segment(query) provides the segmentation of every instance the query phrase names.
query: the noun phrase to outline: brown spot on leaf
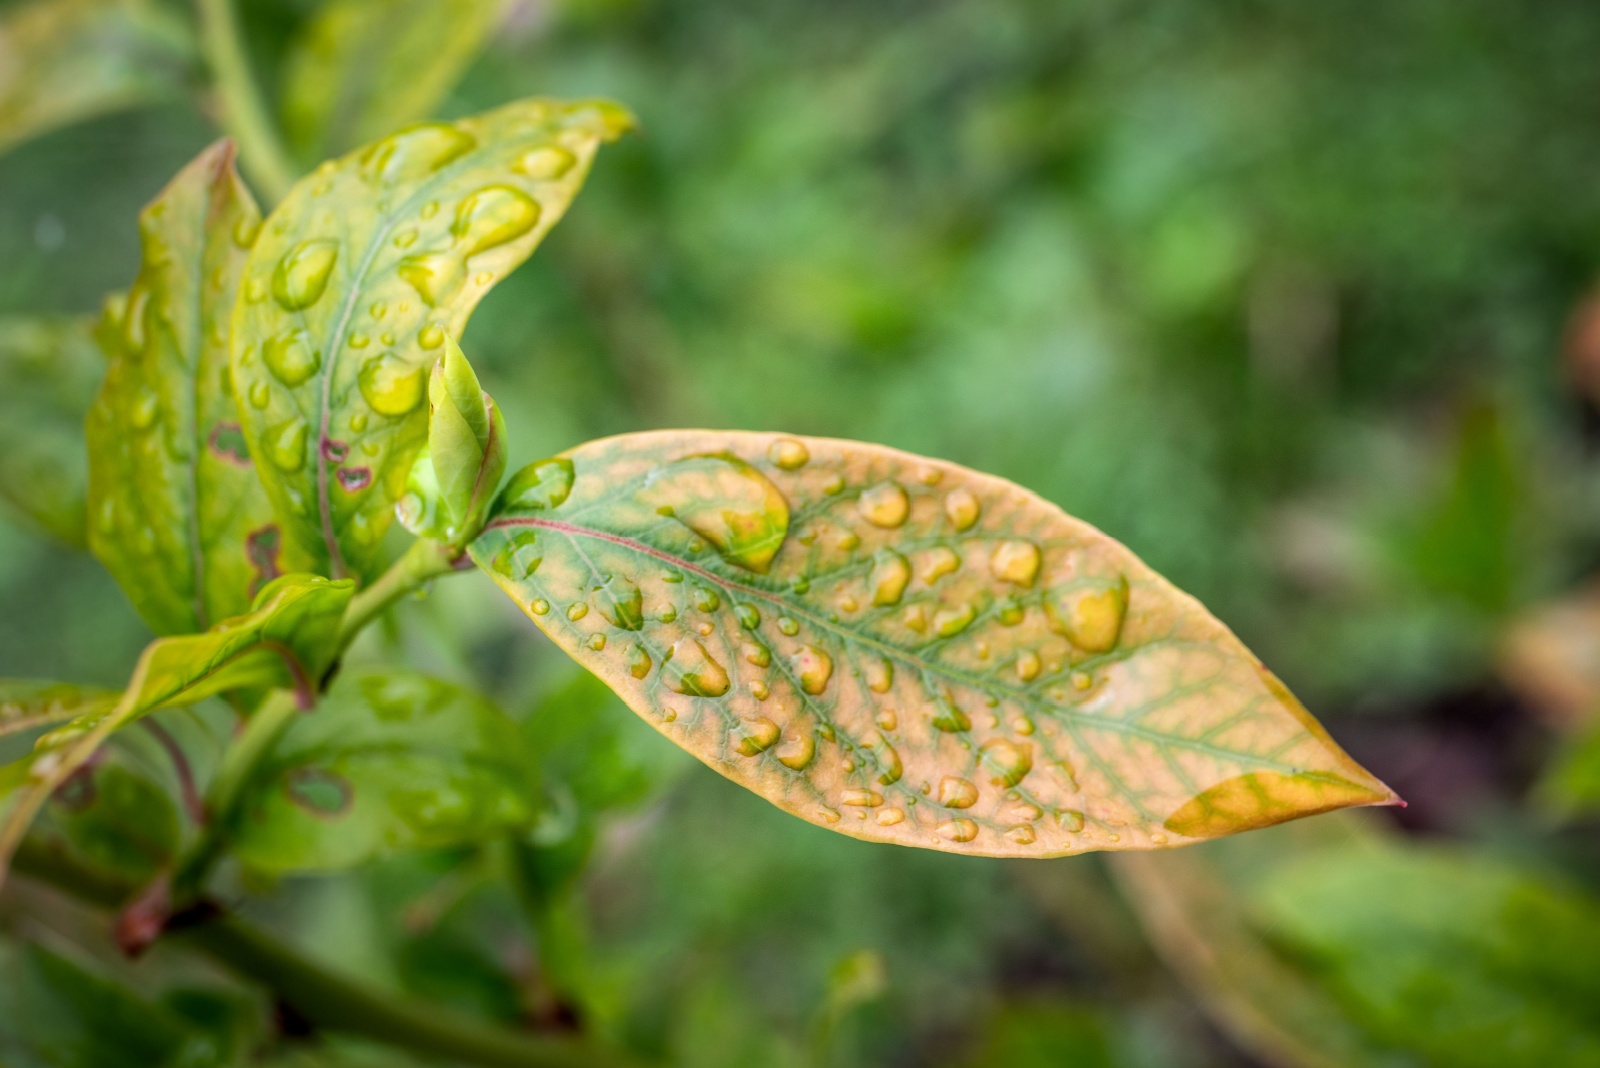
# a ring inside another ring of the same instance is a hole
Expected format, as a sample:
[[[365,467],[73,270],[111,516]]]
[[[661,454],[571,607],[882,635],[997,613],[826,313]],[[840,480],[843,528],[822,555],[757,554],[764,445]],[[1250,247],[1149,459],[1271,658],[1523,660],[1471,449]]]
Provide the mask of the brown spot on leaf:
[[[214,426],[208,438],[208,446],[215,455],[226,462],[242,467],[250,467],[252,462],[239,424],[230,422],[220,422]]]
[[[250,593],[253,598],[264,585],[280,576],[278,561],[281,550],[281,534],[275,523],[253,530],[246,538],[245,549],[247,558],[257,574],[250,587]]]

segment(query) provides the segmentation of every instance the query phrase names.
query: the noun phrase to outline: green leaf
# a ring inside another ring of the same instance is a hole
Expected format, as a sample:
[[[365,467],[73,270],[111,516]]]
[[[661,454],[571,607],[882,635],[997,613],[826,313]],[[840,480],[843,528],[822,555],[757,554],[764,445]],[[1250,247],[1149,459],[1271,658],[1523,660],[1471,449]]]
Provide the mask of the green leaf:
[[[250,257],[243,294],[234,316],[232,368],[245,434],[290,539],[316,562],[315,570],[335,575],[370,575],[417,451],[427,435],[426,390],[429,369],[493,283],[523,261],[563,213],[580,186],[600,142],[620,136],[631,120],[613,104],[529,100],[452,123],[419,124],[321,168],[298,184],[269,219]]]
[[[87,319],[0,318],[0,497],[51,535],[79,548],[85,544],[85,508],[87,472],[83,434],[84,417],[104,369]]]
[[[261,227],[258,210],[235,170],[232,142],[219,141],[186,166],[141,214],[142,267],[125,301],[109,310],[100,334],[112,361],[88,419],[90,545],[154,630],[161,634],[192,633],[245,610],[261,587],[283,572],[305,569],[284,542],[245,446],[229,384],[228,333],[234,298],[249,249]]]
[[[128,761],[100,759],[112,751],[106,748],[70,775],[53,794],[47,807],[50,821],[77,853],[96,867],[114,872],[139,885],[173,862],[180,844],[181,824],[176,804],[161,785]]]
[[[250,613],[223,621],[206,633],[159,639],[146,648],[123,695],[114,705],[84,714],[39,739],[31,756],[0,770],[0,879],[21,839],[45,800],[95,754],[113,732],[166,705],[191,702],[240,686],[294,686],[308,706],[313,685],[327,667],[341,619],[353,591],[353,583],[305,575],[289,575],[274,581],[261,591]]]
[[[13,9],[0,19],[0,152],[50,129],[101,114],[179,95],[191,64],[192,45],[182,24],[159,5],[141,0],[38,0]]]
[[[64,957],[35,945],[0,944],[0,1062],[11,1068],[199,1068],[226,1063],[218,1041],[164,1007],[142,999],[124,987]]]
[[[526,824],[533,817],[527,802],[526,768],[513,724],[486,700],[458,686],[420,674],[394,671],[344,675],[315,713],[297,720],[272,752],[245,796],[232,844],[238,856],[253,867],[273,873],[339,870],[403,849],[449,846],[496,836],[507,827]]]
[[[764,434],[672,431],[621,436],[587,444],[513,477],[471,554],[544,631],[661,732],[720,772],[803,818],[856,837],[977,854],[1037,856],[1182,844],[1346,806],[1394,802],[1394,794],[1344,754],[1285,688],[1214,618],[1111,539],[1015,485],[942,462],[870,445]]]
[[[449,516],[452,541],[464,542],[474,536],[505,471],[507,446],[505,426],[497,405],[481,388],[471,367],[453,338],[447,338],[444,357],[434,366],[429,383],[430,412],[428,449],[445,514]]]
[[[1593,812],[1600,808],[1600,728],[1596,728],[1562,746],[1539,782],[1538,793],[1543,803],[1557,813],[1565,815],[1577,812]]]
[[[1302,959],[1376,1037],[1400,1049],[1416,1051],[1428,1063],[1464,1068],[1499,1068],[1506,1065],[1576,1066],[1600,1063],[1600,969],[1600,902],[1503,864],[1459,850],[1412,847],[1405,849],[1324,851],[1273,875],[1260,890],[1262,928]]]
[[[303,159],[315,160],[391,133],[403,125],[429,116],[478,54],[506,5],[505,0],[334,0],[320,9],[291,47],[284,85],[284,123],[292,144]]]
[[[0,737],[68,720],[80,715],[102,711],[115,703],[121,695],[103,689],[45,680],[0,678]]]

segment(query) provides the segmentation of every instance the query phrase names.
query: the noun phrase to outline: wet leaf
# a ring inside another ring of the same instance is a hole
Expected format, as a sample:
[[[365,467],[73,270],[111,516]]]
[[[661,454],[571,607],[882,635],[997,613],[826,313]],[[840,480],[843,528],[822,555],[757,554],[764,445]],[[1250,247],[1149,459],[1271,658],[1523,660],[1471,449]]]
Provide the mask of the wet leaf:
[[[391,133],[405,124],[428,117],[474,59],[506,5],[504,0],[336,0],[321,7],[291,48],[284,86],[284,119],[291,142],[303,158],[315,160]]]
[[[1377,850],[1334,849],[1286,866],[1256,887],[1262,931],[1303,962],[1377,1041],[1417,1053],[1426,1063],[1473,1068],[1496,1068],[1512,1064],[1576,1066],[1600,1063],[1600,972],[1592,965],[1600,951],[1600,900],[1467,850],[1410,848]]]
[[[250,257],[233,331],[233,376],[247,440],[291,539],[326,573],[366,575],[372,568],[413,460],[427,433],[426,382],[448,336],[458,336],[477,303],[494,283],[523,261],[567,209],[600,143],[620,135],[630,120],[609,103],[528,100],[463,120],[414,126],[323,167],[300,182],[270,217]]]
[[[84,417],[105,368],[86,319],[0,318],[0,497],[51,535],[79,548],[85,544],[86,455],[83,438]]]
[[[307,575],[281,577],[262,590],[249,614],[222,621],[207,633],[158,639],[145,649],[121,698],[110,707],[96,709],[39,738],[31,755],[0,770],[0,879],[11,856],[45,800],[91,758],[112,733],[165,705],[190,702],[240,686],[290,686],[301,692],[308,705],[313,686],[324,670],[354,584]]]
[[[607,682],[646,720],[718,771],[814,823],[862,838],[986,855],[1051,856],[1083,851],[1178,845],[1351,805],[1392,803],[1395,795],[1346,756],[1292,696],[1218,621],[1114,541],[1012,483],[873,445],[748,433],[660,432],[593,442],[514,476],[471,555],[564,650]]]
[[[422,674],[395,670],[344,675],[314,713],[296,721],[269,757],[246,797],[233,841],[236,855],[257,869],[277,873],[344,869],[404,849],[450,846],[500,835],[505,828],[531,821],[525,768],[515,726],[489,702],[468,690]]]
[[[21,679],[0,679],[0,737],[67,720],[88,713],[100,711],[115,703],[120,694],[102,689],[45,680]]]
[[[234,299],[249,247],[261,227],[258,209],[236,173],[232,143],[221,140],[188,164],[141,214],[142,267],[125,300],[109,306],[100,334],[112,361],[88,419],[90,545],[154,630],[162,634],[191,633],[245,610],[258,590],[281,573],[304,569],[284,541],[244,444],[229,380],[228,333]]]
[[[191,65],[192,45],[182,24],[158,4],[139,0],[35,0],[0,16],[0,152],[32,136],[85,118],[178,95]]]

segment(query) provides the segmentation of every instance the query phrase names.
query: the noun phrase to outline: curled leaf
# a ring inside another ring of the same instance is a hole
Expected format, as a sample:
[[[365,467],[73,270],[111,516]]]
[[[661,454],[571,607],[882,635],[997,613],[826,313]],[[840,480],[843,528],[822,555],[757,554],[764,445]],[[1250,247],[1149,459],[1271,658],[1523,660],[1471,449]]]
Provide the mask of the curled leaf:
[[[112,362],[88,418],[90,545],[153,629],[162,634],[191,633],[245,610],[262,586],[299,563],[283,539],[241,434],[228,368],[228,331],[234,300],[251,241],[260,229],[260,214],[235,170],[232,142],[219,141],[186,166],[141,214],[142,265],[125,300],[110,305],[99,335]]]
[[[63,721],[100,710],[115,703],[119,695],[111,691],[68,683],[28,679],[0,679],[0,737]]]
[[[588,444],[515,475],[471,554],[544,631],[663,733],[720,772],[814,823],[862,838],[986,855],[1051,856],[1097,849],[1139,849],[1175,845],[1347,806],[1392,803],[1395,795],[1352,760],[1221,623],[1111,539],[1010,482],[870,444],[760,434],[675,431],[627,435]]]
[[[309,698],[313,686],[326,667],[354,583],[293,574],[277,580],[261,591],[250,613],[220,622],[207,633],[158,639],[145,649],[121,698],[108,706],[97,706],[39,739],[29,757],[6,767],[0,774],[0,880],[12,855],[44,801],[90,759],[112,733],[165,705],[188,702],[241,686],[292,686]]]
[[[324,574],[365,576],[371,571],[417,451],[427,436],[427,378],[448,337],[459,336],[474,307],[495,282],[523,261],[564,212],[576,193],[601,142],[620,136],[630,121],[612,104],[528,100],[455,122],[415,125],[321,168],[300,182],[268,220],[251,254],[233,324],[232,369],[243,429],[288,537]]]

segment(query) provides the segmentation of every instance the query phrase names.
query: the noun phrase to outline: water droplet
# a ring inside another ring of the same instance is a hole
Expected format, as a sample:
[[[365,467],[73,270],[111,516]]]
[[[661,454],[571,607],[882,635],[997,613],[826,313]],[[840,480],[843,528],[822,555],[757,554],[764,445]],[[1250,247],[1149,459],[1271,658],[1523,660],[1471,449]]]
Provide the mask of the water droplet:
[[[476,146],[476,139],[453,125],[442,123],[423,123],[414,125],[380,141],[364,151],[360,159],[363,172],[369,179],[389,183],[415,180],[441,168],[470,151]]]
[[[1015,842],[1022,845],[1032,845],[1036,840],[1036,833],[1033,828],[1024,824],[1011,827],[1006,833],[1006,837]]]
[[[764,717],[756,717],[742,723],[742,735],[736,743],[738,751],[745,756],[755,756],[773,747],[779,740],[781,731],[776,723]]]
[[[802,689],[806,694],[815,696],[824,692],[833,672],[833,662],[831,656],[826,652],[811,646],[806,646],[791,657],[791,662]]]
[[[548,613],[550,607],[548,601],[541,598],[535,600],[531,603],[530,608],[533,614],[538,616],[542,616]]]
[[[921,564],[923,581],[931,586],[945,575],[956,572],[961,566],[961,558],[958,553],[946,546],[939,546],[928,551],[922,558]]]
[[[571,491],[575,475],[571,461],[560,457],[536,461],[519,470],[508,482],[500,494],[495,507],[496,513],[505,513],[552,510],[564,503]]]
[[[369,308],[369,313],[371,317],[381,320],[387,313],[388,308],[386,302],[382,301],[375,301]]]
[[[1006,598],[999,602],[996,614],[1001,624],[1005,626],[1016,626],[1022,622],[1026,614],[1024,606],[1015,598]]]
[[[430,219],[436,215],[440,206],[438,200],[430,200],[424,204],[420,210],[420,216],[424,219]]]
[[[1031,650],[1025,650],[1016,657],[1016,671],[1019,678],[1024,682],[1031,681],[1038,676],[1041,668],[1041,662],[1039,656]]]
[[[605,634],[597,632],[591,635],[587,643],[590,649],[596,651],[601,651],[605,649],[607,643],[607,639]]]
[[[417,228],[413,227],[406,227],[396,233],[393,239],[393,244],[397,247],[403,249],[408,248],[415,243],[419,235]]]
[[[970,730],[972,725],[970,719],[964,711],[946,694],[935,695],[932,724],[936,729],[949,733],[956,733]]]
[[[703,612],[710,612],[716,610],[720,605],[720,599],[717,593],[707,587],[695,585],[692,596],[695,608]]]
[[[899,603],[911,576],[911,568],[906,558],[894,550],[885,548],[877,551],[874,555],[868,583],[873,593],[873,604],[880,606],[889,606]]]
[[[978,799],[978,790],[974,784],[963,778],[952,776],[943,777],[938,785],[937,798],[939,804],[948,808],[964,809],[972,807]]]
[[[438,323],[430,323],[418,332],[418,345],[425,350],[433,350],[442,346],[446,337],[444,329]]]
[[[400,261],[396,271],[400,277],[412,287],[429,307],[436,307],[448,301],[462,285],[465,277],[465,265],[460,259],[448,252],[430,252],[406,257]]]
[[[941,637],[951,637],[963,631],[975,620],[977,613],[976,607],[970,603],[957,607],[942,608],[935,612],[933,619],[933,625],[936,633]]]
[[[892,662],[884,658],[878,657],[868,657],[864,662],[863,667],[868,687],[872,691],[878,693],[885,693],[892,687],[894,678],[894,668]]]
[[[683,638],[674,643],[668,653],[662,669],[667,687],[677,693],[693,696],[720,697],[728,691],[730,683],[726,670],[705,648],[697,639]]]
[[[903,810],[891,807],[880,810],[876,815],[876,820],[880,826],[892,826],[901,823],[905,817]]]
[[[1081,811],[1073,810],[1061,810],[1055,815],[1062,829],[1070,833],[1076,833],[1082,831],[1085,825],[1085,816]]]
[[[831,825],[839,822],[841,815],[835,810],[826,806],[818,805],[814,810],[816,816],[824,822]]]
[[[588,605],[584,602],[579,601],[569,604],[567,611],[567,618],[571,621],[576,621],[580,620],[586,616],[588,612]]]
[[[409,413],[419,405],[425,393],[426,367],[410,366],[393,352],[372,356],[363,364],[357,378],[361,394],[374,411],[385,416],[396,417]]]
[[[976,838],[978,831],[978,825],[971,820],[964,818],[958,818],[941,823],[937,829],[938,834],[946,839],[960,843],[970,842]]]
[[[669,464],[650,475],[642,495],[650,506],[670,509],[672,517],[712,544],[726,562],[764,575],[788,534],[789,506],[775,485],[755,468],[733,456],[696,456]]]
[[[269,428],[263,437],[263,444],[268,456],[275,465],[285,472],[298,471],[304,466],[308,433],[308,427],[304,420],[296,417]]]
[[[262,358],[271,373],[287,387],[294,388],[308,380],[321,368],[321,353],[312,347],[310,336],[305,330],[295,330],[268,340],[262,347]]]
[[[757,679],[752,681],[749,685],[750,693],[758,700],[766,700],[770,693],[769,687],[761,680]]]
[[[261,230],[262,220],[259,215],[252,213],[241,216],[236,222],[232,231],[232,236],[235,244],[242,249],[250,249],[255,243]]]
[[[462,246],[461,256],[467,258],[516,240],[533,229],[542,214],[539,204],[522,191],[510,186],[499,185],[483,188],[464,198],[459,206],[451,228],[452,234]]]
[[[662,608],[658,616],[659,621],[666,623],[670,623],[676,620],[677,614],[675,607],[669,604]]]
[[[768,667],[771,662],[770,650],[765,646],[755,642],[746,642],[741,647],[741,653],[747,662],[758,667]]]
[[[325,291],[338,254],[338,242],[330,239],[313,239],[295,244],[281,259],[274,270],[271,285],[274,298],[280,306],[289,311],[298,311],[314,305]]]
[[[955,530],[964,532],[969,529],[977,522],[981,509],[976,497],[965,488],[958,488],[947,495],[944,502],[945,513]]]
[[[1015,787],[1031,771],[1033,763],[1031,746],[1002,739],[994,739],[983,744],[980,749],[979,758],[990,773],[990,784],[1000,787]]]
[[[373,481],[370,469],[366,467],[358,467],[356,468],[339,468],[336,473],[337,480],[341,487],[349,492],[355,492],[365,488]]]
[[[754,629],[760,624],[761,618],[759,611],[755,606],[747,604],[738,604],[735,608],[735,613],[741,625],[748,629]]]
[[[1024,587],[1031,587],[1039,570],[1041,556],[1039,548],[1034,543],[1018,540],[1005,540],[996,546],[991,556],[991,570],[997,579]]]
[[[574,165],[576,160],[573,154],[559,147],[546,146],[533,149],[525,154],[512,165],[512,169],[536,181],[548,181],[562,178]]]
[[[1012,720],[1011,725],[1012,729],[1017,733],[1024,736],[1029,736],[1035,733],[1035,726],[1032,720],[1022,716],[1018,716]]]
[[[798,440],[790,438],[780,438],[772,443],[768,451],[769,458],[774,465],[785,470],[797,470],[809,461],[810,455],[807,446]]]
[[[613,576],[593,595],[596,608],[610,624],[623,630],[636,631],[641,629],[644,621],[641,590],[634,582],[622,576]]]
[[[845,806],[864,807],[875,807],[883,804],[883,797],[874,791],[863,789],[847,789],[842,792],[841,801]]]
[[[899,781],[903,774],[903,766],[897,750],[877,732],[870,732],[863,740],[863,745],[873,756],[878,772],[876,780],[880,785],[889,786]]]
[[[155,391],[147,387],[141,387],[129,408],[129,421],[135,430],[148,430],[156,421],[159,410],[159,398]]]
[[[837,541],[837,547],[842,551],[849,552],[859,547],[860,543],[860,537],[853,531],[847,530],[841,533]]]
[[[876,725],[882,730],[888,731],[896,729],[898,725],[898,717],[894,708],[884,708],[879,710],[875,720]]]
[[[859,608],[859,604],[854,596],[848,593],[841,595],[836,603],[840,611],[847,614],[854,612]]]
[[[1125,579],[1119,579],[1115,584],[1092,587],[1081,586],[1065,590],[1053,590],[1046,596],[1045,607],[1052,629],[1066,637],[1077,647],[1092,653],[1108,652],[1115,647],[1119,639],[1128,603],[1128,586]]]
[[[366,348],[370,343],[370,339],[368,335],[358,332],[354,332],[349,335],[347,343],[349,348],[358,350]]]
[[[779,762],[792,770],[799,771],[810,765],[815,757],[816,745],[815,740],[809,732],[803,732],[789,737],[776,749],[775,754]]]
[[[828,480],[822,487],[825,494],[832,496],[841,493],[845,487],[845,481],[842,475],[834,474]]]
[[[636,644],[630,644],[624,652],[624,665],[632,677],[636,679],[644,679],[652,666],[652,660],[649,654],[640,646]]]
[[[250,386],[247,395],[250,405],[258,410],[264,410],[270,399],[270,390],[266,383],[257,381]]]
[[[780,616],[777,622],[778,629],[786,636],[793,636],[797,634],[799,629],[799,624],[793,618],[786,616]]]
[[[903,525],[909,514],[909,500],[903,487],[889,479],[864,491],[857,502],[858,510],[867,521],[880,528],[891,529]]]
[[[919,634],[924,633],[927,628],[927,615],[925,607],[921,604],[914,604],[907,607],[902,616],[902,621],[907,628]]]

